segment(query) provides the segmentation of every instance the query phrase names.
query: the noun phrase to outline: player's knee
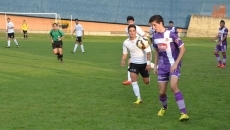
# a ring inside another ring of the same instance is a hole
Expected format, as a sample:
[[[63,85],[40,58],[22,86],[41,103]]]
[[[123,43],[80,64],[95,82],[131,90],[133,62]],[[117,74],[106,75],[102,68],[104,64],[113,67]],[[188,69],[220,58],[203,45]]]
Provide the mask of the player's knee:
[[[215,56],[217,54],[219,53],[216,51],[214,51]]]
[[[150,83],[149,80],[145,80],[144,82],[146,85]]]

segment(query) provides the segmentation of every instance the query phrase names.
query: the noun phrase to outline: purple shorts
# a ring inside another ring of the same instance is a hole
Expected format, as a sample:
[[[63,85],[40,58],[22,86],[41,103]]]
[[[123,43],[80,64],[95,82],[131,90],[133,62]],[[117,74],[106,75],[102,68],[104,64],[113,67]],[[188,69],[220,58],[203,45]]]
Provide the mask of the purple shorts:
[[[169,81],[170,77],[173,76],[177,76],[179,79],[180,75],[180,68],[179,67],[172,73],[168,72],[164,73],[166,72],[160,72],[162,71],[158,70],[158,82],[165,82]]]
[[[221,52],[226,52],[227,50],[227,45],[225,44],[221,44],[223,45],[216,45],[215,50]]]

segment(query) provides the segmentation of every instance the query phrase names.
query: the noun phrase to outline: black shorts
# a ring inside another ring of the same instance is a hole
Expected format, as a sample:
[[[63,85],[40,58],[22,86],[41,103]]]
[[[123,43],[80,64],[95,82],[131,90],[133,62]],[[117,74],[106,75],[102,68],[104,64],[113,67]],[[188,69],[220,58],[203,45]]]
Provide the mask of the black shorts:
[[[8,33],[8,38],[14,38],[14,36],[15,38],[14,33]]]
[[[82,42],[82,37],[76,37],[76,41],[78,42]]]
[[[146,65],[148,64],[144,63],[146,64],[140,64],[130,63],[130,66],[128,70],[130,72],[137,73],[135,74],[139,75],[139,72],[143,78],[145,78],[149,77],[149,73],[146,69]]]
[[[27,30],[23,30],[23,33],[26,34],[27,34]]]
[[[61,41],[54,41],[54,43],[52,43],[52,45],[53,49],[58,48],[62,48],[63,44],[63,42]]]

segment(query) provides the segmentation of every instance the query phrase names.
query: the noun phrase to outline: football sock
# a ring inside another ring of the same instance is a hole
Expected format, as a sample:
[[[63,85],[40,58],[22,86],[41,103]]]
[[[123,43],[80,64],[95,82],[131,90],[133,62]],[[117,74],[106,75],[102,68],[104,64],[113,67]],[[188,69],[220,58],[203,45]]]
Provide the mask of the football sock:
[[[226,65],[226,55],[223,55],[223,64]]]
[[[216,58],[220,65],[222,63],[221,60],[220,56],[218,55],[220,54],[215,54]]]
[[[10,45],[10,40],[7,41],[8,45],[9,47]]]
[[[186,114],[187,113],[186,110],[184,99],[182,94],[180,91],[174,94],[174,95],[178,106],[181,112],[182,113]]]
[[[128,70],[128,81],[131,81],[130,72]],[[129,69],[129,66],[128,67]]]
[[[138,83],[136,82],[132,82],[132,85],[135,96],[139,99],[141,99],[139,88]]]
[[[59,56],[61,60],[63,58],[63,54],[61,54]]]
[[[165,94],[161,95],[159,95],[159,99],[161,102],[163,108],[166,109],[167,109],[167,95]]]
[[[18,43],[16,39],[14,39],[15,44],[18,45]]]
[[[80,45],[81,47],[82,52],[84,52],[84,48],[83,44]]]
[[[24,35],[24,38],[26,38],[26,35]]]
[[[78,44],[75,44],[74,48],[74,52],[75,52],[78,46]]]

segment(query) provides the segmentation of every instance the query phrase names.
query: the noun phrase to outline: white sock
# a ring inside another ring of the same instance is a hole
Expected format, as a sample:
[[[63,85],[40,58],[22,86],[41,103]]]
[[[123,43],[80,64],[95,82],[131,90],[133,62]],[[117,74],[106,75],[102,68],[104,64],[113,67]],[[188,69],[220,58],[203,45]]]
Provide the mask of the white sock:
[[[128,70],[128,81],[131,81],[130,72]],[[129,69],[129,66],[128,67]]]
[[[135,96],[139,99],[141,99],[139,88],[138,83],[136,82],[132,82],[132,85]]]
[[[8,45],[9,47],[10,45],[10,40],[7,41]]]
[[[83,44],[80,45],[81,47],[82,52],[84,52],[84,48]]]
[[[78,46],[78,44],[75,44],[74,48],[74,52],[75,52]]]
[[[16,39],[14,39],[15,44],[18,45],[18,43]]]

